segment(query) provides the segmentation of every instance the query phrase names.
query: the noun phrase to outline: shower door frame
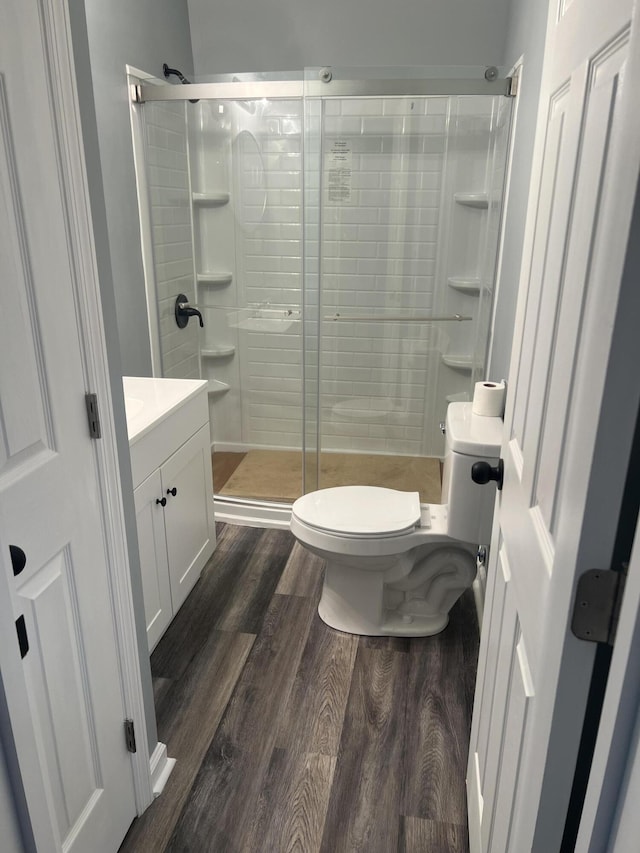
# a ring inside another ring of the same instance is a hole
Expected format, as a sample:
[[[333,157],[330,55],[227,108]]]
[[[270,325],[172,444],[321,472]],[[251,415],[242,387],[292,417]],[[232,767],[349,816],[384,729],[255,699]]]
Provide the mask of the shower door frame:
[[[159,320],[157,297],[157,287],[154,260],[151,214],[148,180],[146,168],[145,131],[144,121],[141,111],[141,105],[132,97],[130,103],[130,114],[134,168],[140,225],[141,249],[147,310],[147,322],[150,344],[151,367],[153,377],[162,377],[162,361],[160,345]],[[133,66],[126,65],[127,83],[131,92],[138,86],[163,86],[163,81]]]
[[[497,77],[493,80],[473,78],[443,78],[417,79],[380,79],[311,81],[302,79],[298,80],[198,83],[185,85],[133,83],[131,87],[131,99],[136,105],[154,101],[217,100],[237,100],[313,98],[348,97],[412,97],[472,95],[514,96],[512,77]]]
[[[131,102],[132,130],[141,217],[148,214],[148,203],[145,199],[146,180],[142,150],[143,129],[140,109],[146,102],[202,100],[231,101],[264,99],[275,100],[299,99],[306,102],[345,98],[413,97],[473,95],[515,97],[516,89],[513,77],[492,76],[488,68],[485,77],[456,77],[332,79],[325,79],[327,69],[317,69],[318,79],[264,80],[200,83],[178,85],[165,83],[132,67],[127,66]],[[233,523],[288,529],[292,504],[229,496],[214,496],[214,507],[217,520]],[[152,246],[146,246],[144,236],[142,242],[154,375],[162,375],[157,326],[157,307],[154,301],[155,287]],[[306,254],[303,250],[302,316],[303,324],[302,341],[303,363],[302,396],[303,417],[301,453],[303,457],[303,493],[308,491],[305,457],[307,450],[305,426],[306,417],[305,386],[307,379],[304,316],[305,300]],[[306,147],[306,110],[303,110],[303,152]],[[316,435],[316,447],[311,449],[319,460],[319,436]],[[318,340],[320,340],[320,304],[318,304]],[[303,153],[303,176],[306,167]],[[303,242],[305,225],[303,216]]]

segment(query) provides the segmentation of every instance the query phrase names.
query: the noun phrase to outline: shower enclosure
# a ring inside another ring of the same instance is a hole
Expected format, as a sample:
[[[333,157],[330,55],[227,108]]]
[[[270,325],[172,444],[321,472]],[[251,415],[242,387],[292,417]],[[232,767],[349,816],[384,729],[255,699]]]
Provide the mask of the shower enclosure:
[[[511,112],[508,80],[485,79],[484,69],[453,69],[383,77],[315,69],[296,80],[226,80],[189,86],[135,85],[134,130],[154,372],[169,377],[204,377],[209,383],[216,498],[240,509],[246,501],[288,502],[315,488],[358,483],[420,491],[423,501],[439,502],[439,457],[444,449],[440,425],[450,401],[470,399],[474,382],[483,377],[488,343]],[[178,295],[202,312],[204,328],[195,319],[179,330],[174,313]]]

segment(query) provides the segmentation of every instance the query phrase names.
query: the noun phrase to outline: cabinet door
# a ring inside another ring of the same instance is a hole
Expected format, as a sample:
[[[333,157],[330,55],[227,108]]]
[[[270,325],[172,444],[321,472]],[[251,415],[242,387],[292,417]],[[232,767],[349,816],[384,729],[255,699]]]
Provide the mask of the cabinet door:
[[[134,494],[144,602],[149,652],[151,652],[166,629],[172,618],[172,611],[165,534],[164,509],[157,501],[162,499],[163,495],[160,470],[156,470],[134,490]]]
[[[167,499],[165,514],[166,537],[173,612],[177,611],[194,585],[215,546],[215,530],[213,514],[213,493],[209,428],[207,423],[171,456],[161,468],[163,491]]]

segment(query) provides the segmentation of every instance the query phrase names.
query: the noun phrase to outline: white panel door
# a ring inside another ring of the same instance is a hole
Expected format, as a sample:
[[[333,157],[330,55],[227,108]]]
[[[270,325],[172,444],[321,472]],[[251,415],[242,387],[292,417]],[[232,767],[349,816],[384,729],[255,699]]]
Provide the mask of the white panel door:
[[[637,353],[637,335],[616,337],[612,331],[622,323],[618,303],[640,157],[637,109],[639,40],[636,27],[630,27],[636,0],[551,0],[536,145],[502,453],[505,467],[504,488],[497,499],[468,767],[469,824],[472,853],[559,851],[593,664],[594,646],[572,637],[570,623],[576,577],[586,569],[610,566],[638,392],[615,365],[620,347]],[[637,371],[638,357],[629,361],[626,368]]]
[[[53,117],[41,21],[44,5],[32,0],[0,4],[0,470],[0,662],[7,703],[37,849],[100,853],[115,852],[135,814],[132,768],[123,733],[123,699],[106,558],[97,465],[84,408],[85,377],[65,204],[60,181],[59,143]],[[29,645],[21,660],[14,622],[23,618]],[[19,547],[27,561],[15,577],[22,560],[11,561],[10,545]]]

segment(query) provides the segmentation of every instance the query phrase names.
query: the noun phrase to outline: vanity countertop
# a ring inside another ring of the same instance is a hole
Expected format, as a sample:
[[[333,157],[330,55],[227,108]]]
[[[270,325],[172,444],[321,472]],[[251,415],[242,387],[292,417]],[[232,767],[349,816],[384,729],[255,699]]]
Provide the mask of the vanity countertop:
[[[132,446],[179,407],[205,389],[207,385],[206,380],[196,380],[141,377],[123,377],[123,384],[129,445]]]

